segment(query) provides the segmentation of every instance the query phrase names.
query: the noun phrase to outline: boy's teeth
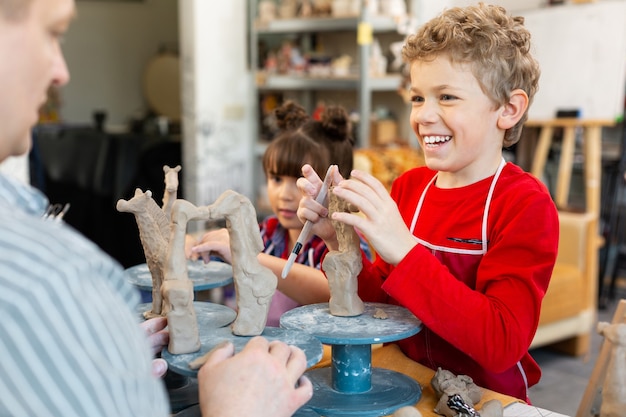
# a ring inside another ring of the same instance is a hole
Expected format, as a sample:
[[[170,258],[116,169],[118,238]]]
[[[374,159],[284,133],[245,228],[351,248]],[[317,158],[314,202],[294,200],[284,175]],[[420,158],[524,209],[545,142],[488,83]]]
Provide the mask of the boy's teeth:
[[[427,144],[431,144],[445,142],[451,139],[451,136],[425,136],[423,141]]]

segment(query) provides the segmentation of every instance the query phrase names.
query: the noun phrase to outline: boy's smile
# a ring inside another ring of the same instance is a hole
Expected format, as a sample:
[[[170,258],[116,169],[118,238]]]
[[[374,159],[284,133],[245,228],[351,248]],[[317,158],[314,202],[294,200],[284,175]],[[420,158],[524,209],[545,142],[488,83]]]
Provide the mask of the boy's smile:
[[[471,71],[469,65],[452,62],[444,55],[428,61],[414,61],[411,65],[411,91],[412,99],[411,124],[423,149],[427,166],[440,172],[436,185],[442,187],[457,187],[469,184],[493,175],[500,162],[504,131],[498,127],[498,119],[503,107],[497,107],[483,91],[478,81]]]

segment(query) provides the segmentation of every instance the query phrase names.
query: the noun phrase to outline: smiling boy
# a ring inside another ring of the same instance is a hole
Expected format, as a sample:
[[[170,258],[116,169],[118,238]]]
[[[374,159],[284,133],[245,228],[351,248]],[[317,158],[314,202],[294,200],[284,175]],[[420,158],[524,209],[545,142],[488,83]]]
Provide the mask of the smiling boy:
[[[523,18],[510,16],[499,6],[481,4],[473,6],[448,9],[421,27],[417,33],[408,38],[403,48],[403,57],[410,67],[412,109],[410,123],[424,152],[426,166],[408,171],[396,180],[389,195],[381,183],[370,175],[355,170],[348,181],[338,177],[333,192],[359,208],[362,214],[335,213],[332,218],[359,228],[379,255],[373,264],[365,261],[359,280],[359,294],[364,301],[398,304],[407,308],[423,321],[424,327],[416,336],[397,342],[403,352],[412,359],[434,369],[441,367],[454,373],[468,375],[481,386],[528,401],[528,388],[538,382],[541,372],[528,350],[537,328],[542,299],[547,289],[557,252],[558,220],[556,209],[546,188],[539,180],[503,159],[502,148],[517,143],[530,104],[538,86],[539,66],[531,54],[530,33],[523,27]],[[312,199],[319,186],[319,177],[306,165],[298,187],[309,196],[302,200],[298,212],[300,219],[315,221],[314,232],[324,239],[330,250],[336,249],[336,238],[326,218],[327,210]]]

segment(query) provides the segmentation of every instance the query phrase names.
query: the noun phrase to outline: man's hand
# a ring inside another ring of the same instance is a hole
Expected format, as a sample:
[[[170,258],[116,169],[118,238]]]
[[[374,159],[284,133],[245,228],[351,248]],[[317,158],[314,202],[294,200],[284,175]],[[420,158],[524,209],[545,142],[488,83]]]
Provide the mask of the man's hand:
[[[279,341],[268,342],[265,338],[259,336],[251,339],[240,353],[234,354],[234,346],[230,343],[219,346],[211,353],[198,373],[200,406],[204,416],[236,417],[246,416],[267,417],[287,417],[294,413],[313,396],[312,382],[302,375],[307,366],[304,352],[298,348]]]

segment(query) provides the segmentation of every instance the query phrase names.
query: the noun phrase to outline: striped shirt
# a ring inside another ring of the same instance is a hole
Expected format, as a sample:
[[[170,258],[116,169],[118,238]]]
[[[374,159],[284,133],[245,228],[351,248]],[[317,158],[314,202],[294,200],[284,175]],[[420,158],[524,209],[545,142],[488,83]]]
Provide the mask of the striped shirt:
[[[62,222],[42,218],[48,202],[39,192],[0,175],[0,416],[61,416],[65,417],[168,416],[169,410],[163,382],[151,376],[151,354],[146,339],[138,325],[138,317],[133,310],[139,300],[136,290],[124,280],[121,267],[92,243]]]

